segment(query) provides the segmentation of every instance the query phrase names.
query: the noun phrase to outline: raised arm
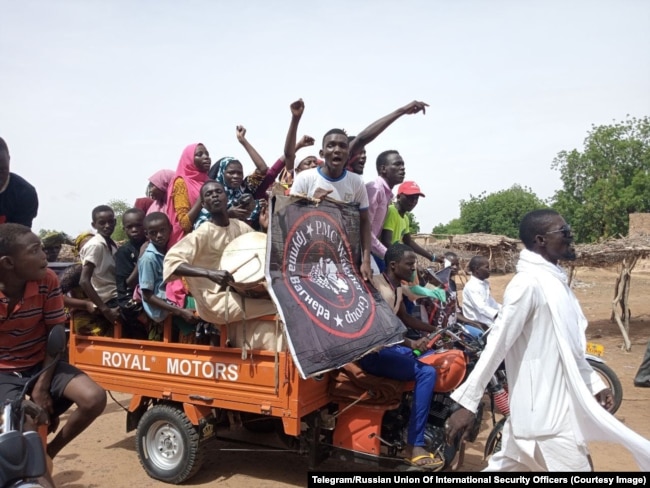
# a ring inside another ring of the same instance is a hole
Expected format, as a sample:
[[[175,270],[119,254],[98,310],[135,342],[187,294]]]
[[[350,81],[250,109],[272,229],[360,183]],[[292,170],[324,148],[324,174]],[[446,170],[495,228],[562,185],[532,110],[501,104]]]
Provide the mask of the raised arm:
[[[298,125],[304,111],[304,103],[301,98],[290,105],[291,114],[292,114],[290,125],[288,130],[284,148],[285,166],[288,171],[293,170],[296,151],[296,141]]]
[[[426,109],[429,105],[424,102],[418,101],[413,101],[381,118],[371,124],[359,133],[350,145],[348,158],[350,159],[376,138],[380,134],[397,119],[402,116],[408,114],[414,114],[421,111],[424,115]]]
[[[256,167],[256,171],[261,175],[265,175],[268,169],[267,165],[262,157],[248,141],[245,136],[246,136],[246,130],[243,126],[239,125],[236,128],[237,139],[242,145],[245,149],[249,155]]]

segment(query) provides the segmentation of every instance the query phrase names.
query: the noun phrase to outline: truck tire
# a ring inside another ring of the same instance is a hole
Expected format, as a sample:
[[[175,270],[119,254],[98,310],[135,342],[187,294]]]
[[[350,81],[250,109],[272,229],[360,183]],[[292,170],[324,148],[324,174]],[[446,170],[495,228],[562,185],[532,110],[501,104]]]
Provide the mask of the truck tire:
[[[149,476],[155,479],[174,484],[182,483],[192,477],[201,467],[203,459],[199,433],[181,409],[169,404],[160,404],[154,406],[145,412],[138,424],[136,432],[136,450],[141,464]]]

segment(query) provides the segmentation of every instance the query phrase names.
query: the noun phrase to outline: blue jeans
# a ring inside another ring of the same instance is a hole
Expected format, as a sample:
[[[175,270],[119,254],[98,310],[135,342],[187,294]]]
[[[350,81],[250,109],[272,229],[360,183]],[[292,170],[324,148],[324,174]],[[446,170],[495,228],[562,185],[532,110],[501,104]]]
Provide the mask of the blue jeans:
[[[401,381],[415,381],[413,400],[409,422],[407,442],[413,446],[425,446],[424,433],[431,401],[433,397],[437,371],[431,366],[423,363],[414,358],[412,349],[401,345],[395,345],[367,355],[361,358],[358,362],[359,366],[365,371],[376,376],[384,377]]]

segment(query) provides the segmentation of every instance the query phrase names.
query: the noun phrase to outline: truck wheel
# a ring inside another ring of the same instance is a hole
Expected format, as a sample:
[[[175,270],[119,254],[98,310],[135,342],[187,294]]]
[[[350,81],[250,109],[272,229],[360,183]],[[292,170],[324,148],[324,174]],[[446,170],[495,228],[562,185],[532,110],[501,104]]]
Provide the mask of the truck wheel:
[[[200,469],[203,459],[198,432],[183,411],[171,405],[160,404],[154,406],[145,412],[138,424],[136,432],[136,450],[141,464],[150,477],[169,483],[178,484],[190,478]]]

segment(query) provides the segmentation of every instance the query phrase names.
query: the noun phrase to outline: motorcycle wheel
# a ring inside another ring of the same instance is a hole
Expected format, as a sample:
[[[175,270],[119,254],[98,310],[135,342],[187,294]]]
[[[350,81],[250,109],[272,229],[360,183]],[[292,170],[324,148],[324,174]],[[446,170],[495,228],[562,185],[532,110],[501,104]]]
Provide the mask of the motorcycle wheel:
[[[621,382],[615,372],[608,366],[605,363],[589,359],[587,359],[592,368],[598,373],[607,386],[612,390],[614,399],[614,404],[612,408],[608,410],[613,415],[619,408],[623,399],[623,390]]]
[[[488,460],[487,459],[501,449],[501,445],[502,433],[505,422],[508,417],[503,417],[496,423],[490,432],[486,441],[484,452],[484,459]]]
[[[202,451],[199,440],[199,433],[182,410],[166,403],[154,406],[145,412],[138,424],[136,432],[136,449],[140,463],[150,477],[169,483],[178,484],[192,477],[201,467],[203,460]]]

